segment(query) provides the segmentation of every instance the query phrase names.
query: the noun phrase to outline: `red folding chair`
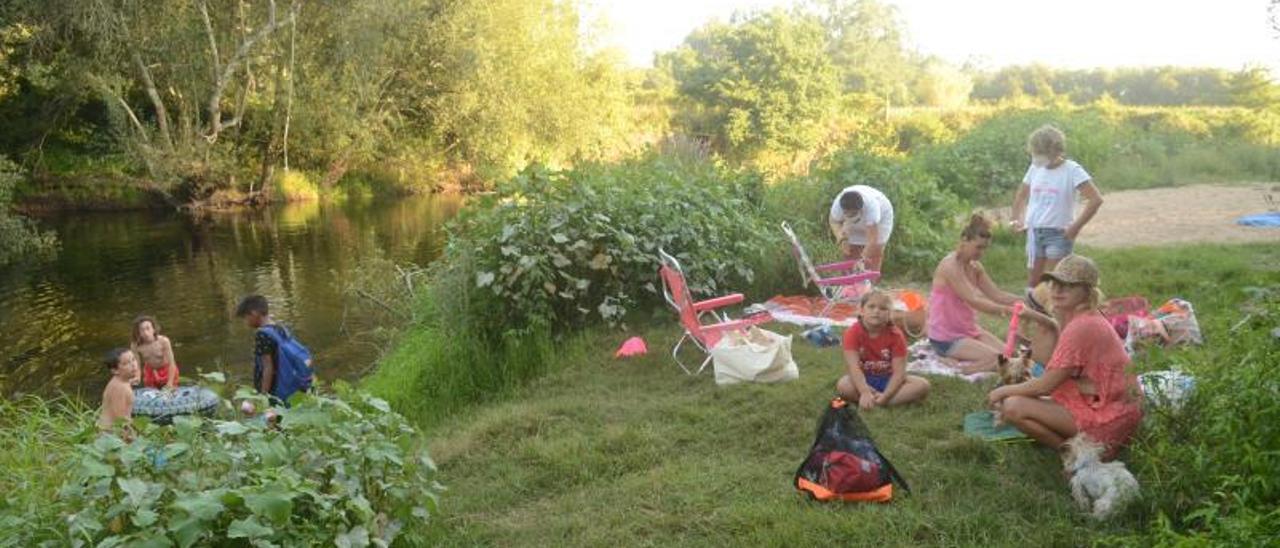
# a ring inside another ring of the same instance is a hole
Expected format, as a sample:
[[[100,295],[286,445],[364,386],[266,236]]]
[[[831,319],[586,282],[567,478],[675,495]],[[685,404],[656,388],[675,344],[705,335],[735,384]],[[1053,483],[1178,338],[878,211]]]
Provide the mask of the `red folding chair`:
[[[861,260],[849,260],[815,266],[812,262],[788,223],[784,222],[780,224],[791,245],[793,256],[797,262],[804,286],[814,285],[828,302],[820,315],[825,316],[837,303],[846,302],[856,304],[855,299],[847,297],[847,288],[856,287],[864,290],[853,293],[860,295],[880,278],[880,272],[863,270]],[[825,272],[829,277],[824,277]]]
[[[740,303],[745,299],[741,292],[695,302],[688,288],[685,275],[678,261],[671,255],[660,249],[659,254],[661,264],[659,272],[663,285],[665,299],[675,309],[685,333],[672,349],[673,360],[688,374],[700,374],[711,361],[710,349],[718,343],[724,333],[733,330],[743,330],[750,326],[770,321],[771,317],[766,313],[749,316],[742,319],[732,320],[721,308]],[[706,355],[698,369],[692,372],[678,357],[681,345],[690,340]],[[704,316],[710,316],[713,323],[703,323]]]

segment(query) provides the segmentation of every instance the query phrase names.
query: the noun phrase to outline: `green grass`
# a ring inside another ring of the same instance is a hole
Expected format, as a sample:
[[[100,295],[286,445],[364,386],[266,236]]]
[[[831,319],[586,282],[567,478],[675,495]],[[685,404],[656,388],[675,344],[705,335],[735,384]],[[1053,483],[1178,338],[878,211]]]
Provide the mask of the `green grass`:
[[[61,531],[53,529],[62,525],[51,502],[56,498],[58,490],[72,472],[64,457],[73,453],[75,445],[92,439],[96,413],[83,402],[73,399],[46,400],[30,397],[17,401],[0,398],[0,448],[0,488],[5,493],[0,499],[0,546],[16,546],[20,539],[43,537],[57,538]]]
[[[914,489],[886,505],[819,504],[807,501],[791,488],[792,475],[812,440],[813,428],[842,368],[837,349],[818,349],[797,338],[792,346],[802,378],[783,385],[716,387],[709,375],[686,377],[666,354],[679,332],[666,322],[642,330],[652,353],[641,359],[615,362],[610,353],[629,333],[591,333],[558,358],[551,374],[450,418],[428,432],[443,481],[450,487],[425,541],[446,545],[892,545],[1084,545],[1115,535],[1142,543],[1151,521],[1151,505],[1145,504],[1104,525],[1092,524],[1073,508],[1054,453],[1027,444],[993,445],[967,440],[960,431],[962,414],[982,408],[987,386],[936,378],[932,395],[920,406],[868,412],[864,416],[883,452],[895,463]],[[1189,354],[1203,356],[1229,325],[1247,286],[1276,283],[1280,250],[1266,245],[1081,250],[1097,259],[1110,295],[1144,294],[1154,302],[1178,295],[1195,302],[1210,344]],[[1022,287],[1020,246],[1006,237],[984,261],[998,282],[1006,288]],[[1134,368],[1144,370],[1167,364],[1138,360]],[[1161,498],[1158,484],[1146,496]],[[794,332],[783,323],[771,328]]]

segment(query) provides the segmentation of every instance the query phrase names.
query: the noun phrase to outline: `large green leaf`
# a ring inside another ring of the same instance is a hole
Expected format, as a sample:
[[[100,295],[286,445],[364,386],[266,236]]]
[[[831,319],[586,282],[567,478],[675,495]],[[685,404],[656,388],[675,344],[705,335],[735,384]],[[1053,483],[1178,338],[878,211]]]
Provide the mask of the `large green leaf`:
[[[127,496],[129,501],[135,508],[140,507],[149,502],[148,491],[148,485],[146,481],[136,478],[117,478],[117,484]]]
[[[293,508],[291,497],[273,493],[265,494],[245,495],[244,500],[246,505],[255,515],[263,517],[276,524],[283,524],[288,520]]]
[[[274,530],[259,523],[256,518],[251,516],[247,518],[232,521],[226,532],[228,538],[243,538],[252,539],[266,537],[274,534]]]
[[[173,506],[185,512],[193,518],[201,520],[212,520],[218,517],[226,508],[221,500],[224,490],[214,490],[182,497],[174,502]]]

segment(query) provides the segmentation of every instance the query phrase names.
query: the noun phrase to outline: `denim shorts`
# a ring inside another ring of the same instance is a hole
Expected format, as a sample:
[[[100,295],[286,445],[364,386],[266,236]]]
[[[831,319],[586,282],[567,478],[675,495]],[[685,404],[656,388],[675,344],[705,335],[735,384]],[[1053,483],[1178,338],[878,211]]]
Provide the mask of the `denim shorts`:
[[[885,375],[864,375],[866,381],[870,387],[878,392],[884,392],[888,386],[891,376]]]
[[[1029,243],[1028,252],[1032,259],[1047,259],[1056,260],[1061,259],[1072,253],[1073,247],[1073,242],[1065,237],[1065,230],[1056,228],[1033,228],[1030,236],[1033,241]]]
[[[928,340],[935,352],[941,357],[946,357],[952,348],[960,340],[945,341],[934,339],[930,337]]]

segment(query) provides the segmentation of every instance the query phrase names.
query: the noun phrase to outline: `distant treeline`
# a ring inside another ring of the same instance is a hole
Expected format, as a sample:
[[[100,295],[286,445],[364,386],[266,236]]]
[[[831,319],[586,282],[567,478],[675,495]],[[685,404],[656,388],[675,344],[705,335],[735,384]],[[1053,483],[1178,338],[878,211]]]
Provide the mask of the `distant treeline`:
[[[1062,96],[1077,104],[1091,103],[1107,96],[1121,104],[1149,106],[1266,106],[1280,100],[1280,89],[1265,68],[1250,68],[1235,72],[1214,68],[1164,67],[1068,70],[1037,65],[1006,67],[995,71],[977,73],[970,99],[980,101],[998,101],[1028,97],[1046,99]]]

